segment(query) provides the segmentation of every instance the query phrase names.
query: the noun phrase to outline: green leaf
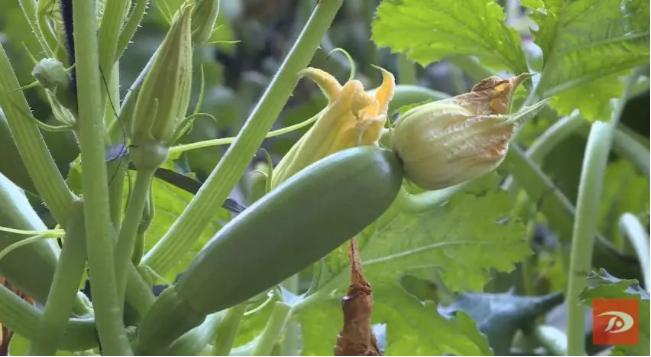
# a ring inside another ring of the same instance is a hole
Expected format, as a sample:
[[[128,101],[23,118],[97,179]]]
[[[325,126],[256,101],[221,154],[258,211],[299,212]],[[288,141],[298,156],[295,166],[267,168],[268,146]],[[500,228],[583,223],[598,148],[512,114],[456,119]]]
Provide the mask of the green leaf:
[[[647,0],[632,0],[628,1],[612,0],[526,0],[522,3],[533,11],[530,16],[538,25],[538,30],[534,32],[534,38],[543,51],[544,64],[538,90],[542,97],[549,97],[560,94],[569,95],[556,103],[565,113],[573,101],[587,118],[607,119],[604,113],[609,98],[619,96],[619,85],[614,85],[613,79],[610,75],[618,74],[649,61],[649,5]],[[589,83],[599,79],[603,79],[597,83]],[[563,91],[574,89],[570,94]],[[592,96],[591,100],[585,96]]]
[[[409,58],[423,65],[449,57],[458,55],[469,56],[477,56],[487,64],[501,68],[507,68],[516,73],[527,72],[527,66],[517,32],[504,24],[505,16],[502,8],[493,0],[469,0],[465,1],[447,0],[384,0],[378,8],[377,17],[373,23],[373,40],[380,46],[387,46],[397,52],[405,52]]]
[[[463,312],[459,312],[453,317],[447,319],[438,314],[436,307],[431,301],[423,302],[410,295],[395,282],[382,281],[386,284],[374,284],[374,305],[372,317],[372,323],[386,324],[387,346],[385,355],[441,355],[445,354],[462,355],[491,355],[492,353],[485,337],[478,330],[474,321]],[[332,355],[337,335],[343,324],[341,306],[337,299],[329,299],[312,305],[298,313],[298,317],[303,327],[304,355]]]
[[[631,298],[639,300],[639,320],[637,323],[639,330],[639,343],[636,345],[619,345],[612,351],[612,355],[635,355],[648,356],[650,352],[649,347],[649,334],[650,323],[649,294],[640,287],[638,281],[634,279],[620,279],[613,276],[603,269],[597,273],[593,273],[587,278],[588,287],[584,289],[580,296],[586,305],[590,306],[592,299],[599,298]]]
[[[483,191],[459,194],[451,198],[447,204],[418,214],[400,213],[387,220],[382,218],[368,228],[357,240],[366,275],[371,282],[386,277],[397,281],[404,273],[411,270],[434,269],[438,270],[443,281],[449,288],[456,291],[464,289],[481,290],[489,278],[490,270],[509,271],[513,269],[513,264],[523,259],[529,252],[522,223],[511,217],[512,200],[505,191]],[[345,246],[329,255],[325,262],[319,285],[328,288],[342,287],[347,275],[348,260]]]
[[[470,194],[462,194],[452,198],[446,206],[436,208],[420,214],[401,214],[384,227],[379,227],[364,241],[360,241],[360,248],[366,271],[369,277],[387,275],[397,278],[405,271],[415,269],[436,268],[440,271],[443,282],[452,290],[472,289],[480,291],[488,280],[490,268],[500,271],[511,271],[514,264],[529,254],[524,232],[524,226],[511,217],[511,200],[506,192],[490,191],[481,196]]]
[[[582,117],[587,120],[591,121],[608,119],[612,110],[611,98],[616,98],[622,95],[623,85],[621,79],[618,75],[610,75],[605,77],[596,79],[564,91],[559,95],[552,97],[550,104],[557,112],[559,115],[564,116],[571,114],[574,110],[578,108]]]
[[[460,311],[468,313],[479,325],[479,329],[486,335],[491,346],[497,355],[508,355],[515,333],[519,330],[531,327],[531,322],[563,302],[563,297],[560,293],[556,293],[540,296],[517,296],[510,293],[490,294],[463,293],[449,306],[444,309],[450,313]]]

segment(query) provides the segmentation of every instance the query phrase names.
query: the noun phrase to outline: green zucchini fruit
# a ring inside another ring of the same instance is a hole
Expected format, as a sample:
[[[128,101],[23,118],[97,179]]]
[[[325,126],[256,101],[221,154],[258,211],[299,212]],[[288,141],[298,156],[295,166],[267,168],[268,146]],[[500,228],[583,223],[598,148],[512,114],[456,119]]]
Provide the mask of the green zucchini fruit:
[[[275,285],[319,259],[361,231],[381,215],[395,199],[402,183],[402,167],[393,152],[373,146],[364,146],[341,151],[314,163],[287,180],[247,209],[221,229],[195,259],[175,284],[164,291],[145,316],[140,327],[138,346],[140,353],[154,353],[202,322],[206,315],[235,305]]]

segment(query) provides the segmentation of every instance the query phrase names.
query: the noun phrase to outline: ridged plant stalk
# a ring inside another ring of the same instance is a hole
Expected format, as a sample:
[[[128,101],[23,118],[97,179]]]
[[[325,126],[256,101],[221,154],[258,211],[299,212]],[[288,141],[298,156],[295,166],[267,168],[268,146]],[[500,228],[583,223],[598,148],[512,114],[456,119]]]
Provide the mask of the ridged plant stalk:
[[[13,138],[22,160],[40,196],[45,202],[53,216],[59,224],[65,225],[71,210],[75,196],[69,189],[57,167],[51,154],[47,147],[29,107],[20,85],[9,60],[3,47],[0,44],[0,92],[0,106],[4,112]]]
[[[85,203],[84,212],[86,219],[87,248],[90,280],[98,333],[104,353],[111,355],[128,355],[132,353],[125,331],[119,302],[114,267],[114,245],[115,233],[111,224],[109,205],[107,171],[105,151],[102,97],[99,64],[95,2],[84,0],[73,0],[73,19],[75,27],[74,35],[78,56],[76,60],[79,112],[79,136],[82,165],[82,184]]]
[[[149,190],[154,174],[154,170],[138,170],[134,187],[129,198],[128,204],[118,237],[118,240],[115,253],[115,259],[116,279],[118,291],[118,298],[120,302],[124,299],[127,283],[128,269],[131,264],[131,257],[133,253],[137,232],[142,216],[149,192]]]
[[[597,233],[597,221],[593,218],[598,215],[599,204],[602,194],[604,175],[615,129],[622,112],[635,76],[630,76],[622,96],[616,103],[611,116],[607,122],[596,121],[592,125],[585,150],[576,205],[576,214],[573,229],[567,293],[568,320],[567,324],[568,344],[568,355],[585,355],[585,333],[584,329],[585,319],[584,308],[579,296],[582,291],[586,286],[586,277],[592,268],[592,257],[594,246],[594,238]]]
[[[270,355],[274,346],[285,332],[285,328],[290,318],[293,309],[288,305],[282,302],[276,302],[265,327],[258,339],[256,344],[251,354],[255,356],[261,356]]]
[[[268,87],[248,118],[238,136],[209,176],[201,189],[168,231],[144,257],[142,264],[148,266],[160,274],[166,273],[178,262],[179,258],[185,251],[185,247],[191,246],[199,237],[213,213],[221,206],[246,169],[252,156],[253,156],[290,96],[299,79],[299,72],[308,65],[322,38],[328,29],[343,0],[321,0],[317,4],[310,18]]]
[[[38,339],[39,327],[39,322],[42,318],[42,315],[38,308],[28,303],[24,300],[2,285],[0,285],[0,320],[4,325],[12,331],[30,340],[34,340]],[[91,319],[72,319],[67,321],[64,334],[59,343],[60,348],[66,350],[85,350],[97,347],[97,339],[94,321]]]
[[[232,348],[239,329],[240,323],[246,311],[247,304],[243,303],[232,307],[228,309],[223,321],[216,331],[215,341],[213,345],[212,354],[216,356],[228,356]]]
[[[28,355],[54,355],[66,329],[66,325],[73,309],[75,299],[84,271],[86,259],[86,247],[84,227],[83,206],[79,201],[75,206],[75,214],[66,227],[66,233],[62,251],[42,316],[40,320],[38,338],[34,339],[29,351]]]

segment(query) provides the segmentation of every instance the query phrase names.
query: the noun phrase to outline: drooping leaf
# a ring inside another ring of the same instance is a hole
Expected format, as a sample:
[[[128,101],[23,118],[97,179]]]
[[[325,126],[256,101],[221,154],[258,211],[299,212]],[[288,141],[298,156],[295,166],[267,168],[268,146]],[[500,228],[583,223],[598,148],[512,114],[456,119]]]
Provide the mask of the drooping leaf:
[[[557,95],[568,96],[555,101],[556,107],[565,113],[574,102],[573,108],[579,108],[587,119],[608,119],[608,100],[619,95],[622,86],[610,76],[618,74],[649,61],[649,2],[644,0],[621,1],[617,0],[524,0],[522,4],[532,10],[530,17],[537,23],[538,29],[534,31],[534,38],[543,51],[544,64],[538,90],[543,98]]]
[[[509,354],[510,347],[515,333],[522,328],[530,327],[533,320],[539,316],[543,315],[563,301],[561,293],[556,293],[540,296],[517,296],[510,293],[492,294],[463,293],[450,305],[441,310],[449,314],[459,311],[464,311],[477,322],[480,330],[486,335],[491,346],[497,355],[504,355]]]
[[[593,273],[587,278],[588,286],[583,291],[580,296],[586,305],[590,306],[592,299],[599,298],[629,298],[639,300],[639,311],[637,325],[639,333],[639,343],[636,345],[619,345],[612,351],[612,355],[635,355],[648,356],[650,352],[649,347],[650,335],[649,330],[650,326],[649,313],[649,294],[640,287],[638,281],[634,279],[620,279],[611,275],[606,270],[602,269],[597,273]]]
[[[408,57],[423,65],[449,57],[459,55],[477,56],[486,64],[496,67],[509,69],[515,73],[527,72],[527,66],[517,32],[504,24],[505,16],[502,8],[492,0],[470,0],[466,1],[444,0],[384,0],[378,8],[377,17],[373,23],[373,39],[378,45],[390,47],[393,51],[406,53]]]

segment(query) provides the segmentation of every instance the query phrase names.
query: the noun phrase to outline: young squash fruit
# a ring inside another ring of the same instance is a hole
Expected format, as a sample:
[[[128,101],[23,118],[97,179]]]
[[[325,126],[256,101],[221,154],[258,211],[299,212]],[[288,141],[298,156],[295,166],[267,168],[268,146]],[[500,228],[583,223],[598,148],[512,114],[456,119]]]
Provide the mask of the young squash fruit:
[[[142,321],[138,345],[141,353],[154,353],[202,322],[206,315],[238,304],[275,285],[327,254],[358,233],[382,214],[396,197],[402,183],[402,169],[393,152],[373,146],[361,146],[337,152],[305,168],[285,181],[222,228],[199,254],[174,285],[165,290]]]

